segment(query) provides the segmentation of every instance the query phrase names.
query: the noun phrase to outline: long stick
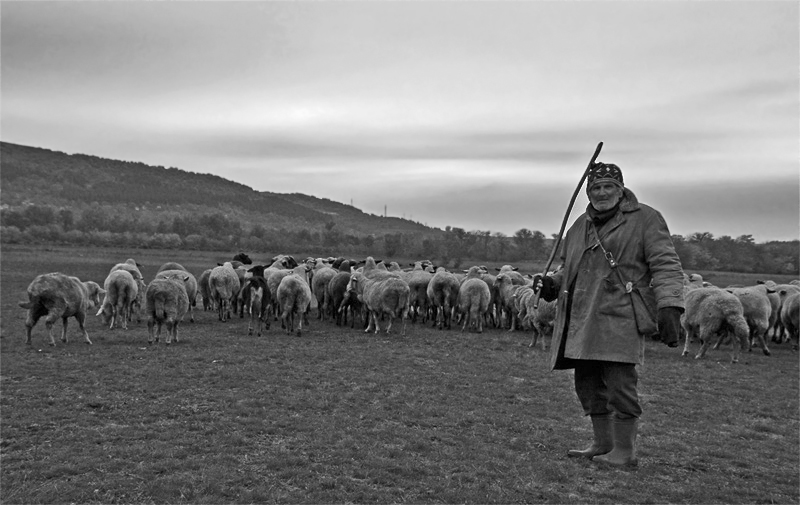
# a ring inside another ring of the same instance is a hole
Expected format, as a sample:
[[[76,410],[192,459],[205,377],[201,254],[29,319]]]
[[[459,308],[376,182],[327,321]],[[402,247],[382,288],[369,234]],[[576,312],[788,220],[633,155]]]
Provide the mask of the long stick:
[[[543,277],[547,275],[557,253],[569,216],[582,186],[595,162],[603,146],[603,142],[599,142],[594,153],[575,190],[570,201],[552,250],[548,261],[542,274]],[[538,308],[538,304],[541,291],[537,291],[534,296],[533,308]]]

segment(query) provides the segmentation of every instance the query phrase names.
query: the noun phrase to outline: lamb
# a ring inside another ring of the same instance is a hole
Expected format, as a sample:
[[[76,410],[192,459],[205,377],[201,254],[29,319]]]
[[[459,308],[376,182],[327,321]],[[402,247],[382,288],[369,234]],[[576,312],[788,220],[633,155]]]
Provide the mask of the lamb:
[[[294,330],[294,323],[296,317],[298,321],[297,337],[301,336],[304,322],[308,324],[306,315],[310,307],[312,295],[308,280],[308,272],[310,268],[307,264],[303,264],[296,267],[292,270],[290,275],[283,277],[277,289],[278,304],[281,310],[282,325],[286,330],[287,334],[291,334]]]
[[[528,347],[535,347],[536,343],[541,339],[541,347],[543,351],[547,351],[552,340],[556,311],[557,301],[554,300],[549,302],[540,298],[537,309],[532,308],[533,296],[527,300],[529,307],[526,316],[533,331],[532,339]]]
[[[144,280],[144,279],[139,268],[142,266],[133,259],[129,257],[125,262],[114,265],[111,269],[109,273],[120,269],[129,271],[133,275],[134,279],[139,280]]]
[[[714,287],[701,287],[703,288],[688,289],[685,294],[685,311],[681,318],[681,324],[686,335],[683,356],[688,356],[690,343],[696,335],[702,342],[700,350],[694,359],[702,358],[711,344],[712,337],[717,336],[722,339],[729,334],[733,334],[732,362],[736,364],[739,360],[740,352],[748,343],[749,329],[744,316],[744,310],[740,301],[735,295],[724,290]]]
[[[239,279],[230,262],[227,262],[220,266],[213,268],[209,276],[209,286],[211,294],[218,311],[219,320],[224,322],[231,319],[231,305],[238,294],[240,287]]]
[[[198,280],[198,288],[202,298],[203,308],[205,311],[214,309],[212,295],[210,289],[209,283],[209,279],[212,269],[207,269],[203,271]]]
[[[460,285],[455,275],[449,272],[443,267],[439,267],[429,282],[427,289],[427,295],[429,302],[433,307],[436,312],[434,324],[440,330],[444,327],[449,329],[454,310],[458,304],[458,296]]]
[[[800,343],[800,292],[790,292],[782,302],[781,317],[783,324],[786,329],[793,344],[793,350],[798,350]]]
[[[265,279],[261,276],[254,276],[247,279],[241,291],[248,294],[244,297],[247,304],[247,308],[250,314],[250,320],[248,326],[248,335],[252,335],[254,330],[254,324],[257,324],[258,329],[257,334],[260,338],[262,334],[262,326],[266,326],[267,331],[270,327],[270,315],[272,304],[269,289]]]
[[[402,278],[392,275],[383,275],[379,272],[371,272],[373,276],[368,276],[366,272],[356,272],[352,274],[347,288],[348,296],[355,294],[362,300],[368,312],[368,324],[365,332],[369,333],[374,328],[375,333],[380,332],[379,318],[385,315],[390,319],[385,333],[390,333],[393,321],[396,317],[400,317],[402,322],[401,336],[406,334],[406,320],[408,316],[409,298],[410,289],[408,285]]]
[[[491,299],[491,293],[489,287],[486,282],[481,279],[482,274],[480,267],[473,266],[468,271],[464,280],[461,284],[459,289],[458,302],[460,312],[463,316],[462,332],[469,326],[470,330],[474,329],[479,333],[483,333],[483,324]]]
[[[748,349],[750,351],[754,340],[757,339],[765,355],[769,356],[770,352],[767,346],[766,339],[766,334],[770,327],[770,318],[772,311],[772,306],[768,296],[769,293],[775,291],[762,284],[761,285],[739,288],[725,289],[729,292],[735,295],[741,302],[743,309],[743,314],[749,329],[749,344]],[[721,342],[718,342],[714,348],[718,348]]]
[[[86,344],[92,344],[85,327],[85,322],[87,311],[92,309],[100,303],[99,297],[106,293],[98,284],[92,281],[81,282],[77,277],[55,272],[37,276],[27,288],[28,302],[19,302],[19,306],[28,310],[25,324],[26,328],[26,344],[31,345],[31,333],[34,326],[41,317],[47,316],[45,322],[49,333],[50,345],[55,346],[53,327],[54,323],[60,318],[63,323],[61,338],[62,342],[67,343],[67,329],[69,317],[75,317],[83,334]]]
[[[170,345],[173,339],[178,344],[178,327],[189,307],[189,298],[186,291],[186,283],[190,274],[180,271],[172,271],[180,273],[172,273],[167,276],[157,277],[148,284],[145,297],[146,301],[146,312],[148,316],[148,344],[152,344],[153,340],[159,341],[163,324],[166,325],[167,333],[166,344]]]
[[[186,274],[181,278],[185,278],[186,290],[189,301],[189,306],[188,310],[191,322],[195,322],[193,314],[193,309],[196,305],[196,300],[198,288],[197,280],[194,275],[185,270],[176,269],[174,270],[164,270],[157,273],[155,278],[167,278],[179,274]]]
[[[137,299],[139,294],[139,286],[129,271],[125,270],[117,270],[110,273],[107,277],[104,283],[105,297],[96,316],[103,316],[104,324],[108,325],[109,329],[113,329],[116,324],[121,321],[120,326],[127,331],[127,326],[133,306]]]

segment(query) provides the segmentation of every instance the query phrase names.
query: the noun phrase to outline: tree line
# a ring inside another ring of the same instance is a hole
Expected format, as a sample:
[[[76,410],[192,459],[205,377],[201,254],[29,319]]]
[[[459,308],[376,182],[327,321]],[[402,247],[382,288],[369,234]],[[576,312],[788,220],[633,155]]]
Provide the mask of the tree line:
[[[159,208],[123,212],[116,207],[92,203],[79,211],[44,205],[31,205],[0,209],[0,239],[2,243],[83,245],[117,247],[202,250],[243,250],[257,252],[305,251],[323,256],[334,254],[359,256],[382,254],[388,257],[411,257],[426,258],[458,269],[465,261],[518,262],[545,262],[551,253],[554,237],[547,237],[544,233],[523,228],[508,237],[504,233],[449,227],[440,233],[422,234],[417,233],[357,234],[342,232],[333,219],[322,226],[299,219],[289,227],[268,228],[269,219],[251,220],[234,212],[197,212],[165,211]],[[757,244],[751,235],[714,237],[710,232],[698,232],[687,236],[673,235],[672,239],[685,269],[800,275],[800,241],[774,241]]]

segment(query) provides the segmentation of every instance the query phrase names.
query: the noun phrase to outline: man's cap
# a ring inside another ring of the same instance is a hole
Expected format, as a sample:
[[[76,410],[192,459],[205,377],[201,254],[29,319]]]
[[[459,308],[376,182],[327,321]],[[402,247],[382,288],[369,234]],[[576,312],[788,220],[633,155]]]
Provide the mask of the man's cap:
[[[623,175],[618,165],[599,162],[589,169],[587,190],[591,188],[595,183],[606,182],[614,183],[620,187],[624,187]]]

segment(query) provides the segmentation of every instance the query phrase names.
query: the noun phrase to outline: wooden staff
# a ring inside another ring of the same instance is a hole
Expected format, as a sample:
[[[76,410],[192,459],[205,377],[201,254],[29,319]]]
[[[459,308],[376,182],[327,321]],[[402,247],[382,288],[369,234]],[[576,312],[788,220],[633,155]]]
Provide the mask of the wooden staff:
[[[603,142],[599,142],[596,149],[573,194],[562,222],[560,230],[554,244],[551,254],[542,274],[543,277],[547,275],[559,248],[560,244],[567,222],[575,201],[585,180],[588,176],[591,169],[594,165],[599,154],[603,146]],[[540,295],[540,290],[535,291],[533,306],[535,310],[538,307]]]

